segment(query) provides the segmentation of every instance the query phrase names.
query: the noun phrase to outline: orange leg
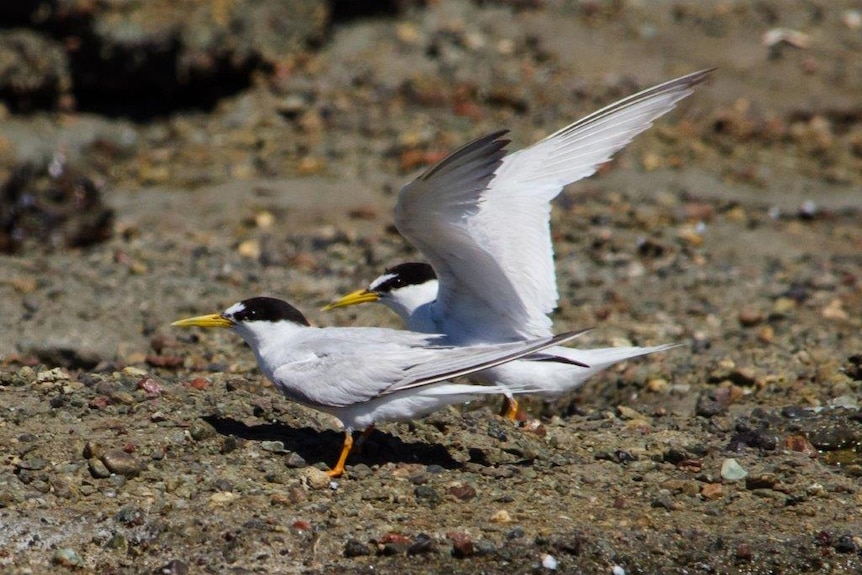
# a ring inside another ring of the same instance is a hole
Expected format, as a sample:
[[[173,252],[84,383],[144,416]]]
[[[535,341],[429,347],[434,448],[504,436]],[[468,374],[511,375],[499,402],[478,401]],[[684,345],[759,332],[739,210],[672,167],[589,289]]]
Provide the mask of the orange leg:
[[[517,400],[513,397],[505,396],[504,401],[501,407],[500,415],[512,421],[516,421],[518,413],[519,405]]]
[[[344,467],[347,457],[351,451],[353,444],[352,429],[345,429],[345,435],[343,447],[339,458],[334,468],[326,472],[328,476],[334,478],[341,477],[344,473]]]

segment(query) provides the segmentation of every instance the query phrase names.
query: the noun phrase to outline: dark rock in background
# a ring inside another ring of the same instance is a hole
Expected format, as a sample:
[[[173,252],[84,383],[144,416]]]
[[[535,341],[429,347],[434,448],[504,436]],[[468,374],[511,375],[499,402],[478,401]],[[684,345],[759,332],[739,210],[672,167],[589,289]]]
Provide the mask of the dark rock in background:
[[[86,247],[103,241],[111,236],[114,214],[112,209],[103,204],[100,186],[91,179],[64,165],[61,160],[56,159],[49,167],[38,169],[30,165],[22,165],[16,168],[0,190],[0,252],[11,253],[39,246],[50,248],[67,247]]]
[[[245,0],[227,3],[151,1],[138,3],[118,2],[95,3],[82,1],[60,4],[45,2],[9,3],[0,8],[0,22],[33,29],[6,32],[0,39],[0,49],[13,54],[11,70],[0,69],[0,97],[12,110],[61,107],[140,119],[167,114],[178,108],[210,109],[219,98],[240,91],[251,83],[254,71],[276,66],[322,42],[327,34],[330,10],[328,3],[321,0],[298,0],[286,3],[276,0]]]
[[[28,112],[36,109],[53,108],[58,105],[60,97],[71,89],[71,80],[68,68],[68,63],[61,44],[34,31],[22,30],[0,31],[0,100],[5,101],[10,109],[15,112]]]

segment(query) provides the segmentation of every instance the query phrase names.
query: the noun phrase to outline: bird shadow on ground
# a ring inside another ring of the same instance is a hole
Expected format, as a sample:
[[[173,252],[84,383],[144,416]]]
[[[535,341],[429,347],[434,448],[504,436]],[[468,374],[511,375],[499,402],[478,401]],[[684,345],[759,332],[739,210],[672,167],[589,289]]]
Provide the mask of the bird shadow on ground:
[[[335,462],[343,445],[344,437],[343,432],[331,430],[319,430],[308,427],[291,427],[279,422],[250,425],[232,418],[211,415],[201,417],[221,435],[230,436],[250,441],[281,441],[286,450],[298,454],[310,465],[322,463],[332,466]],[[421,442],[406,442],[400,438],[374,429],[359,451],[355,450],[348,458],[348,465],[363,463],[369,466],[388,463],[416,463],[424,465],[438,465],[446,469],[457,469],[461,467],[461,463],[454,459],[442,444]]]

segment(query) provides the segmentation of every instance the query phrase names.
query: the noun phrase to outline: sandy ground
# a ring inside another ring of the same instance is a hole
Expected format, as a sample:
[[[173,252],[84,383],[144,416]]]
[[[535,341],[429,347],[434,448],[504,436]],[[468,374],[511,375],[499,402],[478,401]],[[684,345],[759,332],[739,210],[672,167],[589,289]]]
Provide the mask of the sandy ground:
[[[862,49],[857,4],[721,3],[440,2],[389,15],[338,23],[320,49],[289,63],[206,113],[189,111],[143,123],[79,114],[4,115],[0,136],[22,158],[64,153],[104,185],[104,200],[116,213],[111,239],[86,249],[28,249],[0,258],[0,564],[6,572],[189,573],[696,573],[858,573],[862,564],[860,383],[862,378]],[[319,325],[398,325],[384,310],[369,305],[324,315],[319,306],[375,277],[384,266],[418,257],[391,228],[395,193],[417,169],[474,136],[506,126],[518,148],[615,99],[685,72],[715,66],[714,78],[595,177],[572,186],[556,203],[553,222],[561,303],[554,317],[557,330],[596,326],[578,345],[682,343],[679,349],[613,367],[560,401],[527,401],[528,420],[516,426],[496,416],[496,403],[445,410],[415,423],[381,425],[339,481],[329,482],[319,470],[333,463],[342,440],[334,420],[283,400],[257,372],[253,358],[235,335],[172,330],[172,319],[216,311],[253,294],[288,298]],[[805,33],[803,47],[763,45],[763,33],[782,27]]]

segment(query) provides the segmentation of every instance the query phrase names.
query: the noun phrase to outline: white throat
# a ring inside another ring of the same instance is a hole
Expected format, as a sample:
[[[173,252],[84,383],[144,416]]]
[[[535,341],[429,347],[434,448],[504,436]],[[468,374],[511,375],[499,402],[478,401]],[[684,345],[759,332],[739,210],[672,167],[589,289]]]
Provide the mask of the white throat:
[[[382,297],[379,301],[398,315],[410,330],[425,333],[437,333],[431,318],[431,305],[436,300],[438,289],[438,281],[434,279],[420,284],[403,287],[392,291]]]
[[[253,351],[261,369],[268,378],[272,379],[271,367],[283,364],[282,358],[291,352],[291,345],[301,330],[314,329],[285,320],[273,322],[269,321],[254,321],[235,324],[232,330],[241,336]]]

